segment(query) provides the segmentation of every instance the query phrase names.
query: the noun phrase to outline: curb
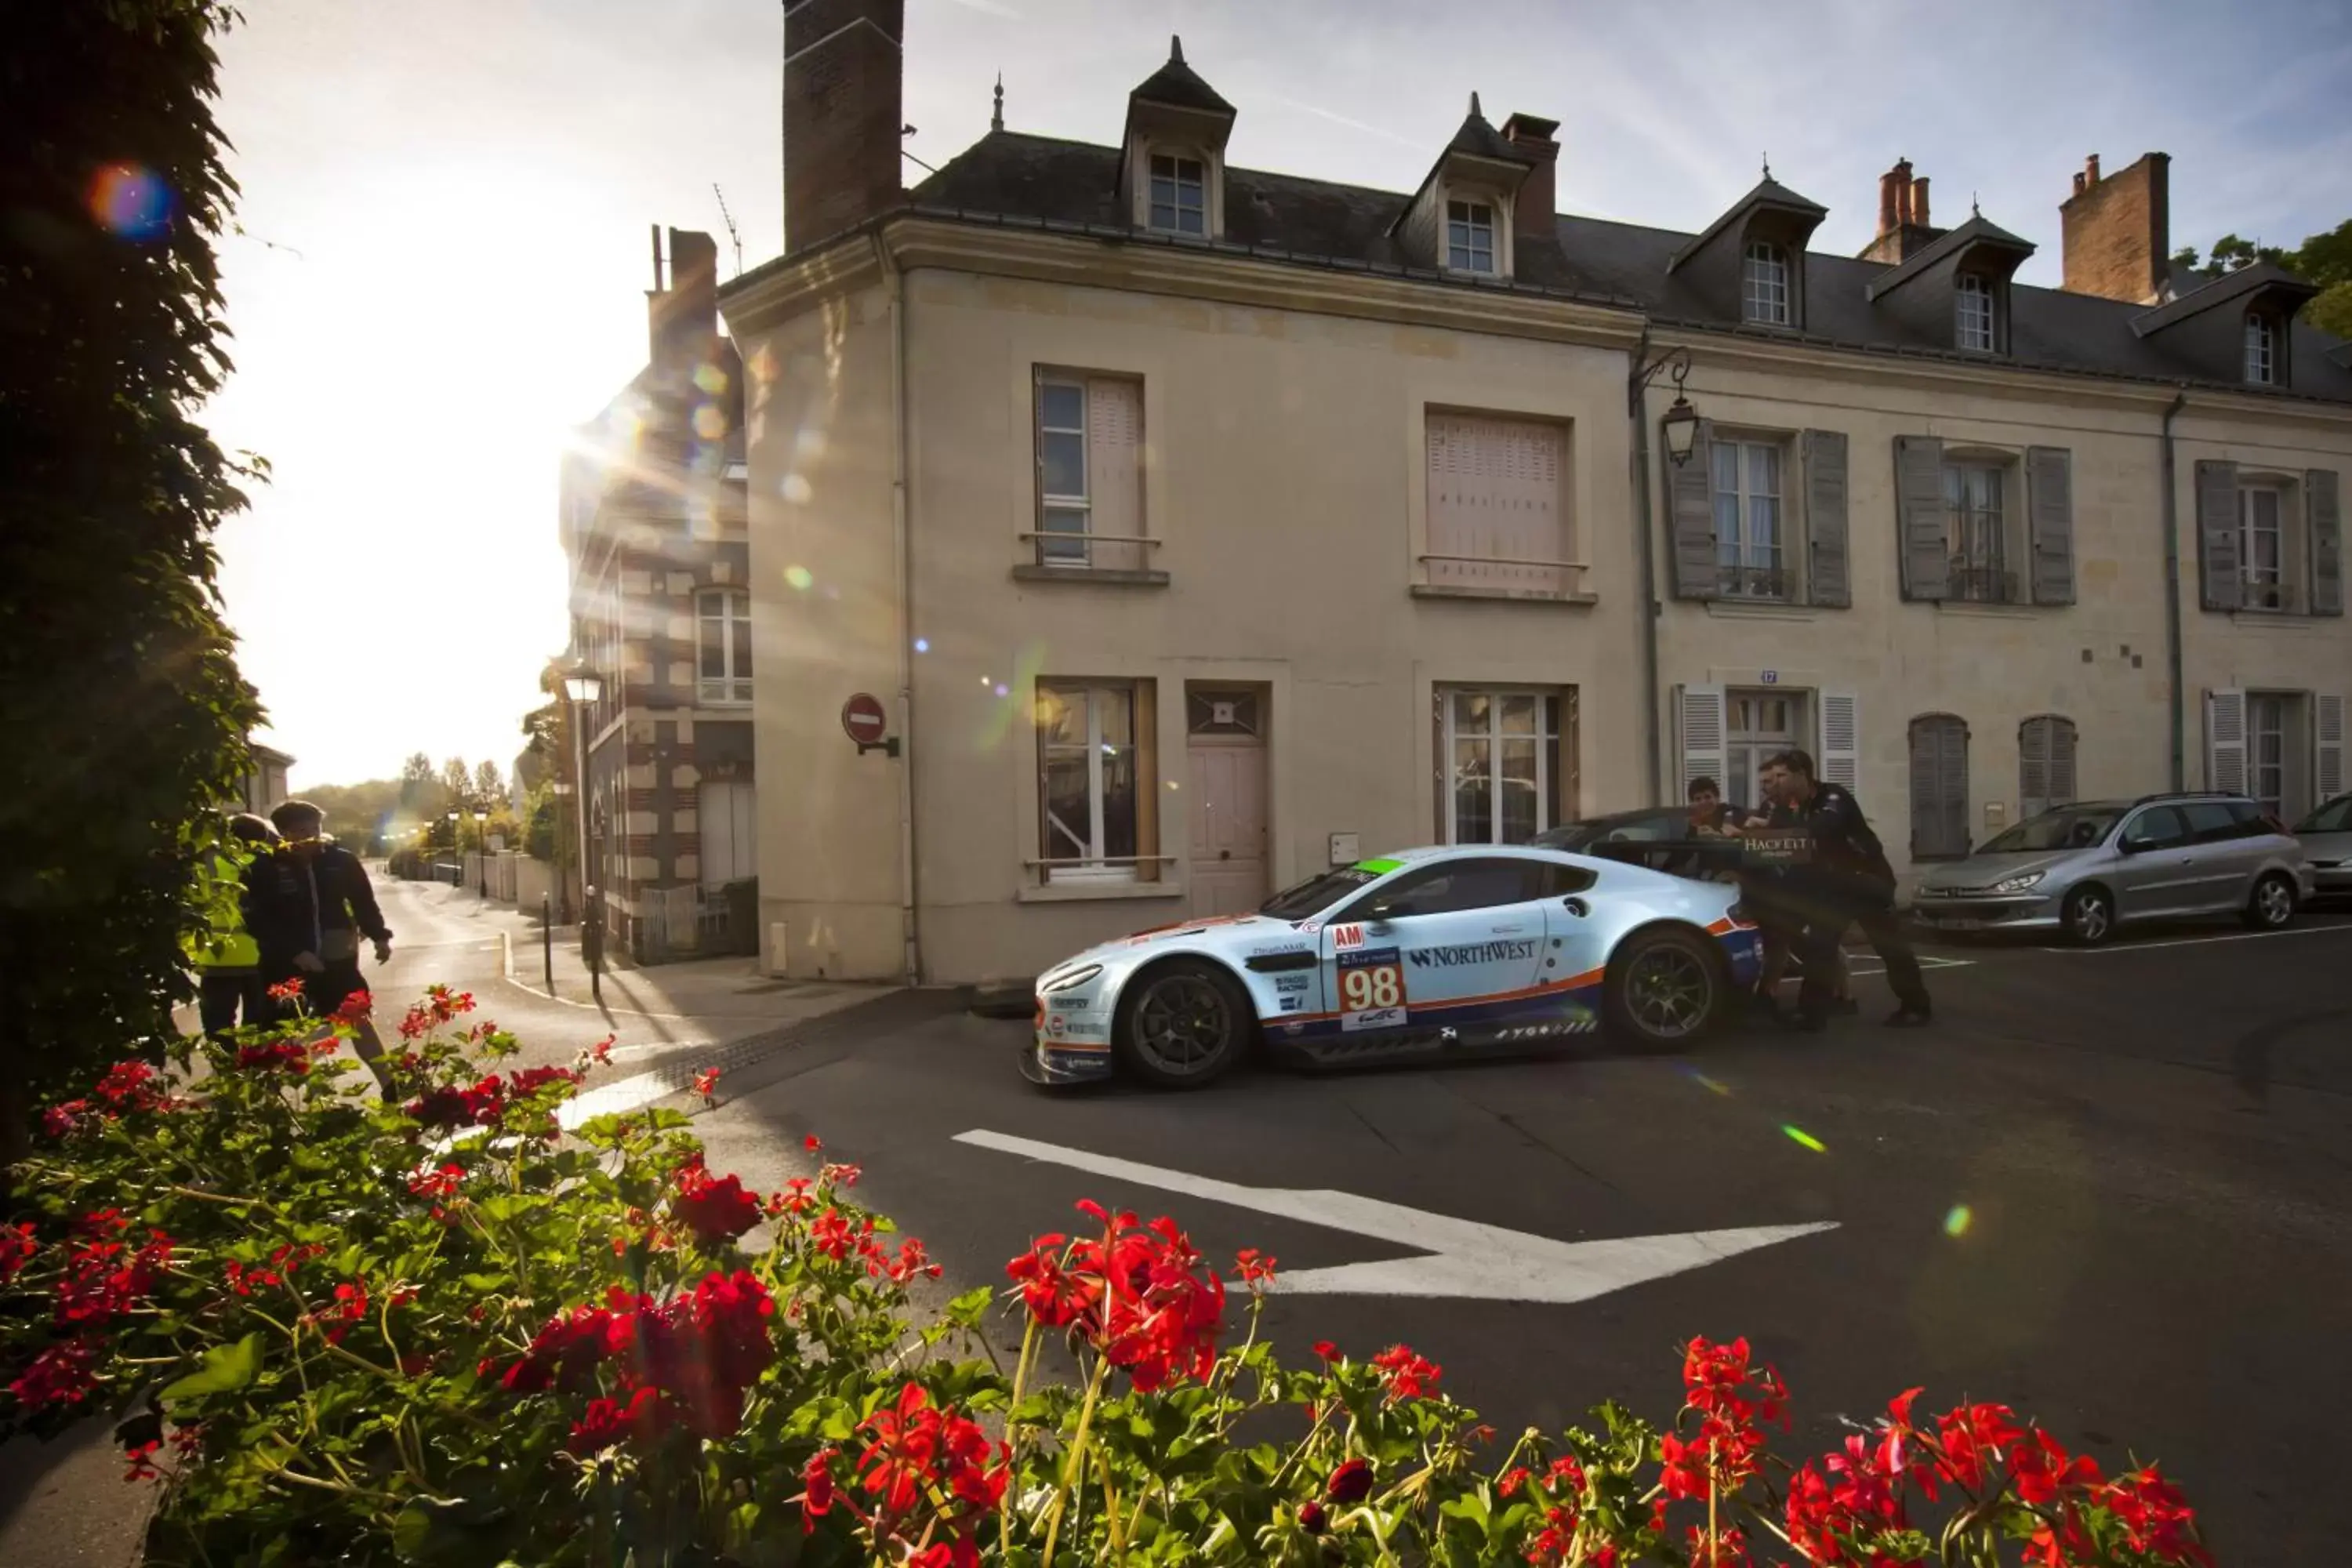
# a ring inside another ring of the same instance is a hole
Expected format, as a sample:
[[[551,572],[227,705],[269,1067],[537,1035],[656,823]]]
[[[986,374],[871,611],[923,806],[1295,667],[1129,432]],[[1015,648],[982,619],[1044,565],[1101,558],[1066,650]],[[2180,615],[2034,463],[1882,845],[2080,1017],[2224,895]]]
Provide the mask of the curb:
[[[966,1009],[982,1017],[1023,1020],[1030,1018],[1034,1011],[1034,977],[998,977],[982,981],[963,988]]]

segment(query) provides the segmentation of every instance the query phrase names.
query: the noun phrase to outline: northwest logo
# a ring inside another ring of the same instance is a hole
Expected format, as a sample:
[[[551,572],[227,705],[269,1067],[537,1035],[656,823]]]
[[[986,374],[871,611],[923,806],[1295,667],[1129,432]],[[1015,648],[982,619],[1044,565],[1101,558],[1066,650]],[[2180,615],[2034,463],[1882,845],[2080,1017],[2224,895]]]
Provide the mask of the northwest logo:
[[[1538,943],[1534,938],[1507,940],[1411,951],[1407,956],[1415,967],[1454,967],[1493,963],[1531,959],[1535,956]]]

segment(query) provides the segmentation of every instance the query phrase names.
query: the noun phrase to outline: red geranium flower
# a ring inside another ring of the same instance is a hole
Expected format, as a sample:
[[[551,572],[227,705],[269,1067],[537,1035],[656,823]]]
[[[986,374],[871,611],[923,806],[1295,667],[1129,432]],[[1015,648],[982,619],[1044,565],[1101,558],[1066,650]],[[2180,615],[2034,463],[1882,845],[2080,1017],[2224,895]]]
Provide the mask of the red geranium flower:
[[[1310,1500],[1300,1505],[1297,1517],[1301,1527],[1311,1533],[1320,1533],[1327,1524],[1325,1511],[1319,1503]]]
[[[79,1127],[81,1117],[88,1113],[90,1108],[87,1100],[75,1099],[47,1108],[44,1110],[42,1124],[45,1134],[54,1139],[62,1139],[68,1136]]]
[[[714,1091],[721,1075],[721,1069],[715,1067],[696,1071],[693,1079],[694,1092],[703,1098],[708,1105],[714,1103]]]
[[[863,1489],[875,1500],[880,1530],[892,1531],[935,1490],[952,1500],[938,1521],[961,1540],[968,1540],[968,1527],[974,1519],[998,1506],[1009,1477],[1004,1448],[991,1446],[982,1428],[951,1408],[934,1407],[920,1384],[908,1384],[894,1405],[869,1416],[860,1429],[873,1434],[856,1468]],[[950,1542],[950,1562],[960,1559],[959,1542]]]
[[[159,1479],[161,1474],[152,1463],[152,1456],[162,1447],[162,1438],[150,1438],[126,1447],[125,1456],[129,1465],[123,1479],[132,1482]]]
[[[577,1085],[582,1076],[577,1070],[558,1066],[541,1066],[521,1070],[515,1074],[508,1087],[511,1097],[518,1100],[529,1098],[541,1089],[555,1084],[569,1086]]]
[[[1242,1248],[1236,1255],[1235,1268],[1240,1278],[1255,1293],[1271,1284],[1275,1276],[1276,1259],[1255,1247]]]
[[[1315,1354],[1327,1363],[1336,1362],[1341,1359],[1341,1352],[1333,1342],[1323,1340],[1315,1342],[1312,1348]]]
[[[304,992],[304,982],[299,975],[270,985],[266,990],[269,999],[279,1002],[292,1002],[299,1000]]]
[[[2213,1558],[2204,1550],[2194,1523],[2194,1512],[2179,1489],[2164,1479],[2154,1465],[2117,1477],[2099,1489],[2096,1500],[2113,1512],[2123,1527],[2132,1548],[2162,1563],[2188,1568],[2210,1568]]]
[[[34,1238],[35,1226],[28,1221],[0,1228],[0,1285],[14,1279],[37,1253],[37,1246]]]
[[[235,1063],[241,1069],[284,1069],[297,1076],[306,1076],[310,1067],[308,1052],[298,1043],[287,1041],[253,1043],[241,1046]]]
[[[804,1490],[800,1500],[803,1505],[804,1531],[814,1531],[816,1521],[831,1511],[838,1500],[837,1488],[830,1466],[840,1451],[827,1447],[814,1454],[803,1468]]]
[[[1388,1386],[1388,1396],[1391,1401],[1419,1397],[1434,1386],[1442,1375],[1442,1368],[1401,1343],[1372,1357],[1372,1364],[1381,1371]]]
[[[677,1425],[676,1406],[660,1389],[638,1386],[625,1404],[604,1396],[593,1400],[571,1431],[565,1447],[572,1454],[585,1458],[626,1440],[642,1450],[650,1448]]]
[[[164,1089],[157,1070],[147,1062],[133,1059],[114,1064],[95,1087],[93,1092],[112,1106],[116,1113],[159,1109],[164,1102]]]
[[[78,1405],[96,1387],[93,1371],[96,1352],[85,1340],[74,1339],[53,1343],[41,1350],[24,1372],[7,1385],[26,1413],[58,1405]]]
[[[713,1179],[698,1155],[677,1173],[677,1187],[669,1205],[673,1215],[707,1245],[715,1245],[740,1237],[760,1222],[761,1207],[756,1195],[747,1191],[737,1174]]]
[[[368,1021],[372,1015],[373,1002],[372,994],[364,988],[350,993],[331,1015],[331,1021],[337,1024],[355,1028]]]
[[[1325,1498],[1334,1505],[1348,1506],[1361,1501],[1372,1489],[1374,1475],[1369,1459],[1359,1458],[1347,1460],[1332,1472],[1325,1489]]]

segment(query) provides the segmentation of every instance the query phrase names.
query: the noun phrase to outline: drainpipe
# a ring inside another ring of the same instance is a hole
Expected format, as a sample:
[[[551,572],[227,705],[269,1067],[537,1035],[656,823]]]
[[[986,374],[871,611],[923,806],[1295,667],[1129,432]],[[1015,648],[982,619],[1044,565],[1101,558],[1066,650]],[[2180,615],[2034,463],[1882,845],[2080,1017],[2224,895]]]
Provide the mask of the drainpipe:
[[[916,837],[912,773],[912,577],[908,491],[906,313],[903,276],[879,231],[872,238],[885,280],[891,332],[892,480],[891,499],[894,563],[898,580],[897,653],[898,669],[897,730],[899,742],[896,763],[899,815],[900,900],[905,979],[909,986],[921,984],[917,909]]]
[[[1643,751],[1645,804],[1661,803],[1661,780],[1656,582],[1652,537],[1645,384],[1643,373],[1651,337],[1646,321],[1629,366],[1628,397],[1632,458],[1633,521],[1640,593],[1640,689],[1643,704]]]
[[[2166,587],[2166,623],[2168,695],[2170,788],[2176,792],[2185,788],[2185,742],[2180,556],[2173,424],[2188,400],[2185,387],[2181,388],[2165,411],[2161,424],[2162,517]]]

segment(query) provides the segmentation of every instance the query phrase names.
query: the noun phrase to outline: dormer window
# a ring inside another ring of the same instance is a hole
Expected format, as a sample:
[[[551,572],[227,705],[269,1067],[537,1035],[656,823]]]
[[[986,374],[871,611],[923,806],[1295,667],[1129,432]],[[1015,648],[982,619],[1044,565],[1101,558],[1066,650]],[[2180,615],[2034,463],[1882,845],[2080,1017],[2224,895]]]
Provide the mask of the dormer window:
[[[1991,283],[1978,274],[1961,274],[1956,283],[1955,345],[1964,352],[1993,353],[1996,345],[1995,298]]]
[[[1149,227],[1158,231],[1200,237],[1207,236],[1207,174],[1204,163],[1197,158],[1154,153],[1150,160]]]
[[[1766,242],[1753,242],[1746,247],[1743,258],[1743,319],[1751,323],[1783,326],[1790,321],[1790,293],[1787,254],[1780,247]]]
[[[1495,272],[1495,209],[1487,203],[1458,200],[1447,203],[1447,266],[1451,270],[1490,275]]]
[[[2275,384],[2276,358],[2275,329],[2270,318],[2259,312],[2249,312],[2245,319],[2243,380],[2252,384],[2269,385]]]

